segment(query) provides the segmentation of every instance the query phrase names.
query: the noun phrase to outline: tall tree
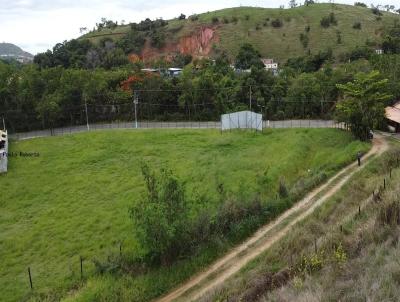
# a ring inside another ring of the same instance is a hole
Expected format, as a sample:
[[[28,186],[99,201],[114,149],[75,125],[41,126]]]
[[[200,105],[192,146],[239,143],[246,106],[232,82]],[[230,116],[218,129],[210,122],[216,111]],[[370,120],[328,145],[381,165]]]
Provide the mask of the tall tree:
[[[393,97],[390,94],[386,93],[387,79],[383,79],[378,71],[373,71],[369,73],[358,73],[353,81],[346,84],[337,84],[337,87],[343,92],[344,98],[336,105],[336,113],[339,121],[347,123],[355,136],[362,140],[367,140],[369,136],[369,131],[377,127],[383,122],[385,115],[385,103]]]

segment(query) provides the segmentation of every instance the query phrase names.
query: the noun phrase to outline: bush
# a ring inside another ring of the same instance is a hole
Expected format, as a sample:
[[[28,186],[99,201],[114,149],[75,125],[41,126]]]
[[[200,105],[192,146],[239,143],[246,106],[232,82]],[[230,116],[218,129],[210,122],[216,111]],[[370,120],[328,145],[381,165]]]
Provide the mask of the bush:
[[[359,22],[355,22],[353,25],[353,29],[356,29],[361,30],[361,23]]]
[[[183,237],[186,236],[186,232],[182,232],[188,224],[188,210],[184,184],[177,179],[169,170],[163,169],[159,176],[144,163],[142,166],[142,174],[146,184],[147,191],[145,196],[133,204],[130,210],[130,214],[135,226],[133,229],[137,239],[146,252],[144,257],[148,263],[161,263],[166,264],[170,263],[178,257],[182,252],[181,246]]]
[[[320,21],[320,25],[324,28],[328,28],[330,25],[330,21],[329,17],[323,17]]]
[[[278,192],[281,199],[282,198],[287,198],[289,196],[289,192],[285,183],[284,179],[280,179]]]
[[[234,15],[231,19],[231,22],[236,24],[238,22],[238,18],[235,16]]]
[[[275,28],[279,28],[283,26],[283,22],[278,18],[276,19],[275,19],[271,21],[271,25]]]
[[[219,18],[217,16],[213,16],[212,19],[212,23],[215,24],[219,22]]]
[[[196,14],[193,15],[188,18],[193,22],[197,21],[199,18],[200,17]]]
[[[306,33],[310,32],[310,28],[311,30],[310,25],[307,25],[305,28],[305,32],[308,32]]]
[[[332,25],[337,25],[337,20],[334,14],[335,13],[330,13],[329,16],[326,16],[321,19],[320,23],[322,27],[327,28]]]
[[[229,19],[227,17],[223,17],[223,21],[221,21],[225,24],[228,24],[229,23]]]
[[[342,38],[341,31],[337,30],[336,33],[337,40],[337,44],[342,44]]]
[[[250,15],[246,15],[245,18],[246,21],[250,20]]]
[[[303,33],[301,33],[299,38],[303,46],[303,48],[307,48],[308,47],[309,39],[308,35]]]
[[[186,19],[186,15],[182,14],[177,18],[180,20],[185,20]]]
[[[371,8],[371,10],[373,14],[378,16],[382,16],[382,12],[376,7],[372,7],[374,8]]]
[[[356,2],[355,1],[354,6],[365,7],[366,9],[367,5],[364,3],[360,2]]]

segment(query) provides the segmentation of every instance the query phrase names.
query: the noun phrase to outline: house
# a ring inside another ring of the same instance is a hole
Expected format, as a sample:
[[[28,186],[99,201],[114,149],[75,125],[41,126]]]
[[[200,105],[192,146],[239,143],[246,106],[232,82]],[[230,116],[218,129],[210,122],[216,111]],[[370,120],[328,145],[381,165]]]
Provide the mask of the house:
[[[383,49],[375,49],[375,53],[378,55],[382,55],[384,53]]]
[[[271,71],[275,76],[278,72],[278,63],[274,62],[274,60],[272,59],[261,59],[261,60],[264,65],[266,70]]]
[[[393,132],[400,132],[400,101],[391,106],[389,106],[385,108],[385,113],[387,121],[389,126],[389,130],[390,130]]]
[[[181,68],[168,68],[168,75],[174,77],[174,76],[178,76],[182,73],[183,69]]]
[[[5,147],[5,146],[7,139],[7,133],[4,131],[0,130],[0,150],[4,149]]]

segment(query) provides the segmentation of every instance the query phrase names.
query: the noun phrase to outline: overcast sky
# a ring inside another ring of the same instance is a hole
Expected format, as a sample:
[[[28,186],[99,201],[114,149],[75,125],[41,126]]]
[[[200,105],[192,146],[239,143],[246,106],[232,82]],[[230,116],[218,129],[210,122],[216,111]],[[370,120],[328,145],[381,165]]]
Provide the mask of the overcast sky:
[[[0,0],[0,42],[7,42],[15,44],[34,54],[51,49],[56,43],[78,37],[80,27],[86,27],[92,29],[102,17],[116,21],[124,20],[128,23],[141,21],[147,17],[168,19],[176,17],[181,13],[188,15],[210,11],[223,8],[241,6],[278,7],[282,5],[288,6],[289,0],[202,0],[118,0],[111,1],[91,0]],[[353,4],[355,0],[336,0],[335,3],[342,3]],[[369,4],[374,1],[369,0],[361,2]],[[389,0],[386,2],[398,2]]]

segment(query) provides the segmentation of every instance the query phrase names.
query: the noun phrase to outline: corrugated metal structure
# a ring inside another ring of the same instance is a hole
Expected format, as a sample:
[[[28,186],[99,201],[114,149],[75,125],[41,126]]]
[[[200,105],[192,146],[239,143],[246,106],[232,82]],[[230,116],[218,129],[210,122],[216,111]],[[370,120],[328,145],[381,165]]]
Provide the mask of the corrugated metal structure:
[[[8,158],[8,138],[7,131],[1,131],[0,129],[0,173],[5,173],[7,172]]]
[[[240,129],[253,129],[257,130],[262,131],[263,127],[262,115],[249,111],[243,111],[239,112],[232,113],[221,115],[221,130]]]

